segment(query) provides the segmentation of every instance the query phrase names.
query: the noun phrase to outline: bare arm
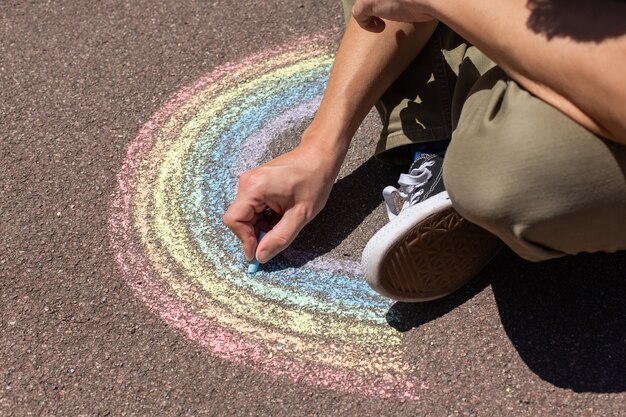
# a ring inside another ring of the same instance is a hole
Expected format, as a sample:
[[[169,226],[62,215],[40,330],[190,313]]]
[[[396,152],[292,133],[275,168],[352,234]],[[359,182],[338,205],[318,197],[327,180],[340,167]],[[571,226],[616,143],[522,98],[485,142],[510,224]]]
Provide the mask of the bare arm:
[[[314,120],[304,136],[303,141],[312,140],[329,148],[333,152],[346,150],[355,132],[369,111],[384,92],[419,53],[430,38],[436,27],[436,22],[414,23],[387,22],[385,29],[380,35],[361,29],[352,18],[348,23],[346,31],[337,54],[324,97]]]
[[[615,0],[577,1],[552,0],[548,1],[524,0],[358,0],[353,11],[361,24],[366,26],[372,22],[371,16],[398,18],[412,14],[416,16],[431,15],[445,23],[478,47],[518,82],[531,92],[599,135],[626,144],[626,3]],[[552,20],[545,13],[552,13]]]
[[[389,22],[382,34],[374,34],[364,30],[352,20],[348,26],[337,55],[323,100],[313,121],[303,135],[301,144],[292,151],[280,156],[264,165],[244,173],[240,178],[237,198],[224,216],[224,223],[242,240],[245,256],[249,261],[255,253],[259,262],[266,262],[288,246],[303,227],[317,215],[325,205],[354,133],[375,102],[417,55],[429,39],[436,26],[435,22],[420,24]],[[261,214],[268,206],[282,217],[257,247],[256,236]]]

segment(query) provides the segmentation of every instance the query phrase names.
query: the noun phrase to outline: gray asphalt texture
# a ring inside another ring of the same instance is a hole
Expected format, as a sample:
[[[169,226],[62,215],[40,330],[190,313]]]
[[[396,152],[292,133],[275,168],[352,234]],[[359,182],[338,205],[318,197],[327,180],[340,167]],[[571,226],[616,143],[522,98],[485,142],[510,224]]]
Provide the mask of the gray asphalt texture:
[[[128,145],[141,127],[169,96],[219,65],[311,33],[325,32],[342,26],[341,6],[336,1],[297,2],[282,0],[236,1],[102,1],[4,1],[0,6],[0,408],[0,415],[239,415],[244,416],[357,415],[370,416],[457,415],[626,415],[626,253],[587,255],[536,264],[523,261],[505,250],[467,287],[442,301],[418,305],[396,303],[398,321],[389,323],[415,342],[414,356],[429,385],[419,401],[389,400],[344,394],[278,379],[220,360],[165,324],[138,301],[120,277],[109,244],[107,225],[111,194]],[[377,196],[381,185],[394,182],[395,174],[368,157],[377,134],[377,121],[371,116],[358,135],[343,173],[355,170],[348,201],[336,191],[317,224],[346,219],[321,250],[356,254],[385,218]],[[321,241],[312,227],[296,244],[307,246]],[[297,139],[285,138],[285,148]]]

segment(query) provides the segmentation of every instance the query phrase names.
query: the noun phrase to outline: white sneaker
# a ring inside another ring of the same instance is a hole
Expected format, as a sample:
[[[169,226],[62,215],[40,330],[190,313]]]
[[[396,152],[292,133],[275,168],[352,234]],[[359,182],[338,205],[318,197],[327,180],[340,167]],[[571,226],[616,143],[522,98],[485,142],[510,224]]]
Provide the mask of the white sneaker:
[[[366,279],[370,286],[380,294],[399,301],[422,302],[441,298],[460,288],[478,273],[504,245],[498,238],[461,217],[454,209],[443,184],[442,175],[443,157],[431,154],[422,154],[412,165],[408,174],[401,174],[399,181],[400,188],[386,187],[383,193],[390,222],[377,232],[366,245],[362,257],[362,263]],[[397,193],[405,201],[399,214],[392,196]]]

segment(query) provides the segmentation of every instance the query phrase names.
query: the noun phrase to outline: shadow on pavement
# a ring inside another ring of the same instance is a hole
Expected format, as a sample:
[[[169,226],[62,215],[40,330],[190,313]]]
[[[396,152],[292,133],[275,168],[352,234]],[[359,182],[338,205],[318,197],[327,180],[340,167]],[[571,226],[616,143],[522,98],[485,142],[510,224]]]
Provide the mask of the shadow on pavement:
[[[395,302],[386,314],[386,319],[389,325],[400,332],[405,332],[418,327],[442,316],[464,303],[485,289],[490,282],[493,274],[492,262],[476,277],[466,285],[457,291],[444,298],[437,300],[419,303]]]
[[[444,315],[473,297],[491,284],[504,329],[523,361],[541,378],[559,387],[571,389],[577,392],[599,392],[610,393],[626,391],[626,252],[611,254],[586,254],[538,263],[526,262],[506,248],[468,285],[444,299],[425,303],[396,303],[387,311],[388,324],[403,333]],[[293,245],[294,250],[283,255],[266,267],[273,270],[299,266],[336,248],[379,204],[380,200],[371,196],[387,185],[394,184],[401,169],[393,170],[372,158],[346,177],[337,182],[326,207],[315,220],[306,227]]]
[[[578,392],[626,392],[626,253],[582,255],[539,263],[525,262],[508,251],[508,256],[498,259],[498,265],[502,272],[492,281],[492,288],[504,328],[521,357],[533,372],[545,380],[561,388],[568,388]]]
[[[539,263],[531,263],[523,260],[507,249],[501,252],[482,273],[467,286],[443,300],[421,304],[395,303],[389,311],[387,317],[389,324],[400,331],[406,331],[440,317],[471,298],[491,282],[492,288],[504,329],[522,359],[533,372],[543,379],[559,387],[581,392],[617,393],[626,391],[626,253],[582,255]]]

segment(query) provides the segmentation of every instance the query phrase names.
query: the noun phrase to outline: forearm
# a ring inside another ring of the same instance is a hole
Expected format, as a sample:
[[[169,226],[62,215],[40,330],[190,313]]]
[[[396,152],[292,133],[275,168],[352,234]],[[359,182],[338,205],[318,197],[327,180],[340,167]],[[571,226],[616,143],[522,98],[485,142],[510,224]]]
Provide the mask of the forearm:
[[[533,11],[529,7],[529,0],[433,0],[431,6],[433,16],[445,23],[479,48],[513,78],[531,92],[599,135],[626,144],[626,36],[623,29],[612,37],[576,40],[582,33],[570,33],[563,36],[549,37],[538,28],[530,24]],[[577,4],[582,2],[562,3],[560,14],[570,23],[570,30],[586,31],[596,25],[624,25],[619,19],[626,17],[626,3],[608,0],[598,0],[590,6]],[[581,10],[572,10],[581,7],[594,7],[592,15],[586,14]]]
[[[379,34],[374,34],[363,29],[351,19],[349,23],[337,54],[324,97],[313,121],[303,136],[303,143],[314,143],[319,146],[329,155],[341,163],[349,146],[352,137],[367,114],[378,99],[419,53],[430,38],[436,26],[435,22],[418,24],[410,23],[387,22],[385,30]]]
[[[246,172],[240,177],[237,197],[224,216],[224,224],[230,228],[242,242],[246,259],[251,260],[255,254],[259,262],[266,262],[290,244],[299,232],[325,205],[354,133],[375,102],[416,56],[431,36],[435,24],[422,25],[391,23],[382,35],[375,35],[364,30],[354,23],[350,22],[339,49],[321,105],[312,123],[303,135],[301,145],[261,166]],[[269,207],[280,215],[280,219],[259,244],[256,235],[260,227],[259,214]]]

